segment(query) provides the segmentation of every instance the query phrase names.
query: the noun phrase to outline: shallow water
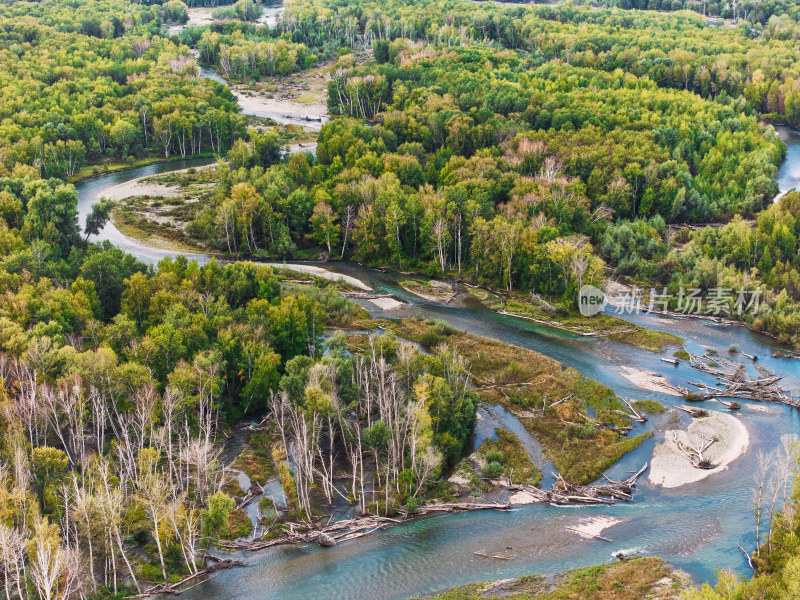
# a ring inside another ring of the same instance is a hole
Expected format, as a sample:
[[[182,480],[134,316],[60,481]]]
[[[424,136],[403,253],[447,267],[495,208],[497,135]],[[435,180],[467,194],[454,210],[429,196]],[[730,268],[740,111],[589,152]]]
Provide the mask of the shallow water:
[[[776,179],[779,189],[779,193],[776,197],[776,200],[789,191],[800,188],[800,131],[782,126],[776,126],[776,130],[786,145],[787,149],[786,156],[779,169]]]
[[[717,567],[747,572],[746,560],[736,544],[753,548],[751,503],[759,452],[769,452],[781,446],[781,437],[800,434],[799,416],[786,406],[744,404],[737,415],[750,431],[749,451],[724,471],[698,483],[666,491],[641,479],[634,503],[600,507],[558,507],[531,504],[508,512],[485,511],[423,518],[330,549],[311,546],[280,547],[245,556],[246,568],[220,572],[209,582],[183,594],[191,600],[235,597],[244,600],[327,598],[396,599],[437,591],[452,585],[537,572],[551,573],[610,560],[613,552],[656,554],[690,573],[696,581],[715,580]],[[491,312],[474,301],[445,306],[419,299],[398,286],[399,276],[348,263],[326,264],[327,269],[359,278],[378,292],[393,293],[407,304],[399,310],[383,312],[367,301],[362,304],[376,317],[414,316],[444,319],[459,329],[544,353],[613,388],[620,395],[636,399],[653,398],[672,406],[680,399],[639,389],[619,375],[620,366],[633,365],[661,373],[676,385],[689,380],[713,383],[710,377],[683,364],[677,367],[661,362],[658,355],[607,340],[587,338]],[[624,315],[634,323],[684,336],[690,353],[713,347],[725,357],[731,344],[760,357],[758,364],[785,376],[783,385],[796,395],[800,386],[800,361],[771,358],[771,352],[781,346],[742,327],[649,315]],[[105,188],[131,179],[201,163],[185,160],[102,176],[77,183],[81,221]],[[650,459],[654,445],[663,440],[663,430],[676,427],[669,416],[661,416],[633,429],[632,435],[651,429],[655,435],[609,470],[609,477],[624,477]],[[604,532],[614,543],[582,539],[564,528],[590,515],[614,515],[625,520]],[[110,224],[99,235],[149,264],[176,253],[146,248],[128,239]],[[783,192],[800,180],[800,137],[794,137],[777,181]],[[476,551],[512,556],[513,560],[503,561],[475,556]],[[754,364],[742,357],[733,357],[755,374]],[[502,413],[495,413],[498,421],[514,426]],[[200,263],[209,258],[198,254]],[[685,427],[689,417],[680,417]],[[717,409],[710,401],[706,408]]]
[[[552,462],[544,456],[541,443],[529,432],[515,415],[500,405],[481,405],[478,409],[478,417],[472,442],[473,450],[479,447],[486,439],[498,440],[495,429],[501,428],[511,432],[518,438],[525,449],[531,462],[539,468],[542,473],[542,480],[540,486],[544,488],[550,488],[555,481],[556,468]]]

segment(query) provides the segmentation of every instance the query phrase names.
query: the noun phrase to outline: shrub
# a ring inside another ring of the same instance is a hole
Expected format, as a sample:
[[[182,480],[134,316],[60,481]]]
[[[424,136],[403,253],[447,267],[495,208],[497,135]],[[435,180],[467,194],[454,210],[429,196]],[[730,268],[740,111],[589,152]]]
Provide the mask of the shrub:
[[[654,400],[639,400],[634,403],[634,407],[638,410],[646,412],[652,414],[659,414],[665,412],[665,407],[660,403]]]
[[[502,466],[499,462],[494,461],[492,462],[488,462],[482,471],[483,476],[490,479],[495,479],[499,477],[503,474],[504,470]]]
[[[431,329],[436,333],[441,336],[449,336],[457,333],[457,329],[444,320],[435,319],[430,321]]]
[[[485,458],[488,463],[494,462],[503,464],[504,456],[502,451],[494,449],[490,449],[485,454]]]
[[[413,497],[409,497],[406,502],[405,507],[406,511],[410,514],[415,514],[419,509],[422,503],[419,498]]]

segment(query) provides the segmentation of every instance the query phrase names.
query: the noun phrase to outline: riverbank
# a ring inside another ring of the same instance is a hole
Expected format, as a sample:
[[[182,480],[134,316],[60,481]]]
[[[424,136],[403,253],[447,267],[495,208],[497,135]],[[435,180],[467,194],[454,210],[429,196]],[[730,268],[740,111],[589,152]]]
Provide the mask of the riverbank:
[[[667,488],[676,488],[700,481],[727,469],[730,464],[741,456],[749,446],[749,434],[747,428],[738,418],[725,413],[709,411],[709,416],[693,420],[686,430],[673,430],[665,432],[665,441],[655,447],[648,479],[651,483]],[[714,468],[695,468],[680,447],[698,449],[713,439],[717,440],[701,454],[712,464]]]
[[[431,597],[430,600],[469,600],[511,598],[536,598],[540,600],[564,600],[569,599],[592,600],[676,600],[683,590],[691,588],[687,574],[673,569],[661,559],[652,557],[642,557],[629,560],[574,570],[549,577],[533,575],[472,584],[451,589]]]
[[[545,455],[552,460],[559,473],[570,483],[583,484],[596,480],[611,466],[650,437],[649,431],[629,438],[625,434],[631,425],[624,405],[617,399],[613,391],[553,359],[534,351],[458,331],[445,323],[406,319],[376,322],[403,338],[419,343],[430,351],[444,344],[456,350],[469,361],[471,377],[477,393],[484,402],[501,405],[515,415],[525,427],[544,447]]]
[[[187,233],[187,228],[194,218],[196,212],[211,200],[210,196],[215,186],[213,181],[189,184],[182,180],[181,174],[204,173],[206,181],[212,178],[207,172],[217,165],[212,164],[175,171],[165,176],[146,176],[119,183],[104,190],[103,196],[117,203],[111,214],[111,221],[123,235],[149,247],[174,252],[202,253],[215,251],[201,244]]]
[[[372,291],[372,288],[357,278],[342,274],[332,272],[316,265],[306,264],[278,263],[276,262],[268,263],[262,263],[277,269],[284,270],[313,275],[318,278],[333,281],[340,281],[359,289],[367,292]]]
[[[458,295],[451,284],[445,282],[433,280],[410,280],[401,281],[400,285],[403,289],[419,297],[432,302],[447,304]]]
[[[670,333],[656,331],[637,326],[621,318],[603,314],[587,317],[555,307],[537,296],[527,294],[499,292],[488,288],[464,283],[466,291],[459,290],[457,285],[446,281],[413,279],[407,279],[400,282],[400,286],[408,292],[431,302],[447,304],[460,297],[468,295],[478,300],[481,304],[497,313],[529,321],[585,337],[601,337],[654,352],[662,352],[665,348],[681,346],[683,339]]]
[[[534,501],[532,496],[526,492],[508,493],[503,485],[494,485],[501,479],[509,484],[538,486],[542,479],[542,472],[531,460],[519,438],[508,430],[495,427],[494,434],[497,439],[486,439],[471,453],[460,461],[447,481],[456,489],[455,495],[469,494],[476,502],[500,501],[514,504],[526,504]]]
[[[210,153],[203,153],[198,155],[192,155],[188,157],[174,156],[166,159],[163,155],[148,157],[131,162],[114,161],[105,161],[97,164],[85,166],[72,177],[65,180],[73,184],[83,181],[104,176],[114,173],[119,173],[157,164],[166,164],[191,160],[198,160],[208,159],[210,162],[215,160],[215,155]]]
[[[327,85],[330,62],[283,77],[268,77],[255,82],[236,81],[218,73],[212,67],[205,67],[200,70],[201,75],[228,85],[245,115],[270,119],[280,124],[300,126],[308,132],[318,132],[324,123],[330,119],[327,106]]]
[[[574,312],[568,312],[550,304],[541,298],[526,294],[512,293],[504,295],[482,288],[470,287],[470,293],[489,308],[499,313],[531,321],[588,337],[601,337],[654,352],[661,352],[667,347],[679,346],[683,343],[683,339],[672,334],[656,331],[633,325],[628,321],[618,317],[602,314],[587,317]]]
[[[650,391],[677,397],[682,395],[676,388],[667,382],[663,375],[651,371],[629,366],[621,366],[619,369],[621,375],[627,380],[638,387]]]

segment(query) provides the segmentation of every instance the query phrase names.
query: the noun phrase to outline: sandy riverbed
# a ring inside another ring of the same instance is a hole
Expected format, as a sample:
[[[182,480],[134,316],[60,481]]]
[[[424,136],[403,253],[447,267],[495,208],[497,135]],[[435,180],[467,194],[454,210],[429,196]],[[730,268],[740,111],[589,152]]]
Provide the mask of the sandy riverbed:
[[[575,524],[568,526],[568,530],[586,539],[591,539],[602,534],[602,532],[624,521],[625,520],[621,518],[601,515],[592,517],[583,518]]]
[[[174,35],[178,34],[189,26],[201,26],[208,25],[214,22],[212,15],[213,8],[207,7],[195,7],[187,9],[189,18],[187,23],[170,26],[168,29],[169,35]]]
[[[368,300],[379,308],[386,311],[393,310],[397,309],[403,306],[403,303],[393,298],[376,298]]]
[[[253,95],[249,92],[245,92],[237,86],[233,86],[232,90],[237,97],[242,108],[248,110],[256,112],[263,112],[284,114],[288,117],[295,119],[300,119],[304,117],[319,118],[327,116],[327,108],[322,101],[304,103],[288,100],[269,98],[261,94]],[[310,128],[321,128],[321,122],[309,121],[306,126]]]
[[[638,387],[651,391],[665,394],[673,396],[681,396],[680,392],[673,386],[660,374],[646,370],[628,366],[622,366],[619,371],[623,377]]]
[[[532,504],[538,501],[535,496],[527,492],[523,491],[519,491],[510,496],[509,501],[512,505],[519,505]]]
[[[239,87],[234,85],[230,87],[242,109],[243,113],[272,120],[282,124],[291,124],[298,125],[307,131],[316,132],[321,130],[323,123],[328,120],[327,108],[323,102],[315,102],[303,103],[290,100],[270,98],[262,94],[254,94],[249,91],[245,92]]]
[[[686,431],[665,431],[665,441],[655,447],[648,477],[651,483],[668,488],[674,488],[696,482],[727,469],[730,464],[745,452],[749,445],[749,435],[746,427],[739,419],[726,413],[710,411],[708,417],[694,419]],[[704,443],[704,438],[716,437],[718,441],[711,445],[703,454],[715,467],[711,469],[696,469],[678,448],[675,441],[676,437],[685,446],[698,447]]]
[[[118,201],[137,196],[177,197],[180,193],[180,188],[177,186],[164,185],[156,183],[141,181],[148,177],[143,177],[118,184],[104,190],[103,196],[111,200]]]

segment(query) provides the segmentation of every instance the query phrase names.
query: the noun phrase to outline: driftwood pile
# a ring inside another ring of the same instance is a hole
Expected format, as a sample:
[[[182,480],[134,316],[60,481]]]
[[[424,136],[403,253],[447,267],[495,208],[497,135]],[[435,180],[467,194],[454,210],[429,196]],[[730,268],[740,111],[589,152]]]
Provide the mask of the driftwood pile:
[[[289,522],[284,524],[284,531],[282,535],[273,539],[267,540],[237,541],[219,541],[218,547],[228,550],[238,550],[255,551],[279,545],[302,543],[316,543],[322,546],[332,546],[337,543],[361,537],[392,524],[403,522],[401,520],[377,516],[365,516],[321,525]]]
[[[743,366],[735,366],[723,359],[705,354],[702,356],[690,355],[690,365],[696,369],[714,375],[718,380],[716,388],[700,383],[689,383],[701,390],[696,394],[697,400],[718,399],[733,409],[739,407],[737,402],[728,403],[720,399],[724,398],[765,402],[776,402],[788,405],[800,409],[800,401],[786,394],[784,389],[777,384],[782,377],[778,375],[774,375],[753,379],[748,377]]]
[[[633,500],[633,489],[635,488],[637,479],[644,473],[648,466],[646,462],[639,471],[627,479],[621,480],[612,480],[604,476],[606,483],[591,485],[576,485],[568,483],[560,475],[550,490],[544,490],[528,485],[507,485],[509,489],[527,492],[539,502],[546,502],[556,505],[573,505],[612,504],[618,500],[629,502]]]
[[[508,510],[512,507],[510,503],[498,504],[500,503],[478,503],[467,502],[463,503],[452,503],[430,504],[424,505],[417,510],[413,515],[401,511],[405,518],[412,516],[422,516],[427,514],[444,512],[449,513],[480,510]]]
[[[384,293],[372,293],[364,292],[348,291],[340,292],[341,295],[348,298],[356,299],[369,300],[385,298],[394,298],[394,294]]]
[[[700,408],[684,406],[679,405],[675,408],[682,411],[690,415],[694,418],[708,417],[709,415],[708,411],[704,409]]]
[[[138,598],[144,598],[156,595],[179,595],[208,580],[205,577],[217,571],[245,565],[241,560],[224,559],[211,555],[207,555],[206,559],[214,562],[214,564],[187,577],[176,583],[170,584],[165,582],[152,587],[139,594],[126,597],[131,599]],[[190,583],[193,584],[188,587],[183,587]]]
[[[714,468],[713,464],[702,454],[714,443],[720,440],[716,437],[702,437],[702,444],[697,448],[684,445],[678,438],[677,434],[673,434],[673,441],[678,450],[689,459],[693,467],[700,469],[710,469]]]
[[[257,483],[253,482],[244,497],[236,499],[236,503],[238,508],[242,508],[249,504],[254,498],[263,493],[263,488]]]
[[[273,546],[302,543],[315,543],[321,546],[328,547],[343,542],[362,537],[393,524],[398,524],[412,517],[441,512],[452,512],[483,510],[507,510],[511,508],[510,503],[503,504],[493,503],[443,503],[423,505],[413,515],[401,512],[402,518],[398,519],[378,516],[366,516],[334,522],[308,524],[291,522],[285,523],[282,535],[268,540],[259,539],[250,541],[219,541],[218,547],[228,550],[236,550],[255,551],[265,549]]]

